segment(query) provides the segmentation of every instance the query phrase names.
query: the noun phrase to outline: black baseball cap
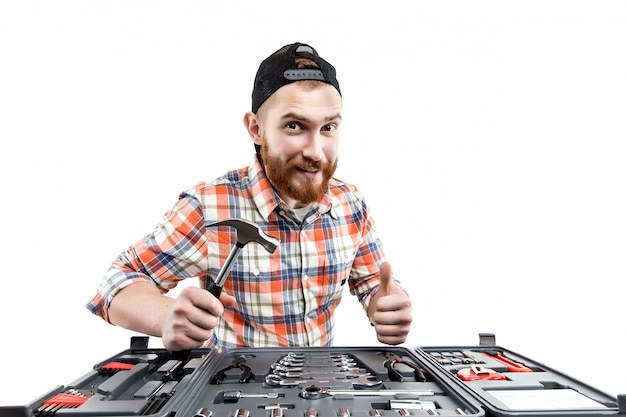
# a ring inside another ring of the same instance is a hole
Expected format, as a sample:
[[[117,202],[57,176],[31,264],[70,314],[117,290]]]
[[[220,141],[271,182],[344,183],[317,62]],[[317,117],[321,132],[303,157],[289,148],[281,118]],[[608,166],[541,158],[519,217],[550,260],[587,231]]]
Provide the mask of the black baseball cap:
[[[295,81],[306,80],[318,80],[333,85],[341,96],[339,84],[336,78],[336,72],[334,67],[324,59],[320,57],[314,48],[306,44],[298,42],[284,46],[265,59],[260,65],[255,78],[252,95],[252,112],[256,113],[262,104],[274,93],[280,88]],[[296,61],[296,53],[303,52],[309,53],[320,69],[297,68]]]

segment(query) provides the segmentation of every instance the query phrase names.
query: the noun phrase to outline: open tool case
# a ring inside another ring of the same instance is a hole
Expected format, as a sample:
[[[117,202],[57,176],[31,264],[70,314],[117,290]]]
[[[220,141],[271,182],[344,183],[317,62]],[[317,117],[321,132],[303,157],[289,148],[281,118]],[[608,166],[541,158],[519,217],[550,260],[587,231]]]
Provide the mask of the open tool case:
[[[614,398],[543,365],[495,345],[495,336],[481,335],[479,346],[469,347],[432,347],[412,349],[394,346],[310,348],[240,348],[221,351],[202,349],[179,352],[148,348],[148,337],[131,338],[131,348],[95,365],[94,369],[69,385],[57,387],[25,406],[0,407],[1,417],[70,417],[135,416],[182,417],[388,417],[436,415],[447,416],[604,416],[626,414],[622,396]]]
[[[424,347],[414,350],[422,363],[430,363],[429,369],[448,380],[469,396],[479,401],[488,415],[501,416],[599,416],[626,414],[626,397],[622,395],[615,398],[554,369],[509,350],[496,345],[494,334],[479,334],[479,345],[462,347],[455,346],[439,347]]]

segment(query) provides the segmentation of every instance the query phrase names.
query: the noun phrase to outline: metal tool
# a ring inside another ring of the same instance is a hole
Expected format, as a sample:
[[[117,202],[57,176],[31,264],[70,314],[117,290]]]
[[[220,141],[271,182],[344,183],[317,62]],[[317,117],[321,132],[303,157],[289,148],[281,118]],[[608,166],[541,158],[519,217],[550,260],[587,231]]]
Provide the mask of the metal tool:
[[[317,417],[318,415],[317,411],[312,407],[308,406],[310,407],[307,407],[304,413],[304,417]]]
[[[331,396],[346,396],[350,397],[359,396],[390,396],[409,395],[417,397],[424,396],[433,396],[435,391],[429,390],[388,390],[382,389],[375,390],[369,389],[337,390],[333,390],[330,388],[313,385],[302,388],[299,395],[303,398],[308,399],[316,399]]]
[[[337,413],[338,417],[350,417],[351,415],[351,414],[348,408],[344,407],[340,407],[337,411]]]
[[[300,386],[306,384],[314,384],[318,383],[323,384],[331,384],[339,386],[352,387],[360,387],[369,388],[378,386],[382,384],[382,381],[377,379],[376,377],[370,374],[365,374],[349,379],[290,379],[274,374],[268,374],[265,379],[265,381],[268,385],[275,386]]]
[[[394,353],[390,352],[385,353],[387,360],[384,365],[388,370],[388,375],[391,381],[404,381],[404,377],[402,373],[397,369],[397,364],[403,364],[413,369],[415,378],[415,380],[421,382],[425,382],[426,378],[422,369],[417,363],[410,361],[405,360],[401,357]]]
[[[314,354],[312,353],[302,354],[290,352],[285,355],[285,358],[290,358],[296,360],[314,360],[318,359],[322,360],[331,359],[352,359],[352,356],[348,354],[338,353],[322,353]]]
[[[310,367],[308,366],[290,366],[278,363],[273,363],[269,366],[275,373],[280,374],[284,372],[323,371],[335,372],[336,371],[351,371],[355,369],[364,369],[362,368],[358,368],[356,364],[352,365],[343,365],[335,366],[331,365],[321,366],[323,365]]]
[[[287,366],[299,367],[334,366],[345,366],[354,365],[355,361],[350,358],[331,358],[323,360],[322,359],[310,360],[301,360],[287,357],[279,360],[278,363]]]
[[[240,375],[239,382],[242,383],[246,383],[250,381],[254,376],[251,368],[245,365],[246,361],[245,356],[242,355],[233,360],[232,364],[231,364],[220,370],[216,372],[212,380],[212,383],[217,384],[221,384],[226,376],[226,372],[232,369],[242,369],[242,374]]]
[[[343,353],[319,352],[304,352],[300,353],[292,352],[288,352],[286,356],[296,358],[302,359],[309,358],[351,358],[351,355]]]
[[[457,377],[464,381],[485,380],[507,380],[506,376],[503,375],[489,368],[487,368],[482,365],[471,364],[468,368],[461,369],[456,373]]]
[[[292,371],[288,371],[274,370],[274,374],[287,378],[322,378],[345,379],[354,378],[371,374],[366,369],[360,368],[355,368],[355,369],[331,371],[323,370],[314,370]]]
[[[433,401],[413,400],[403,400],[393,399],[389,401],[389,409],[404,410],[416,409],[425,410],[436,410],[436,405]]]
[[[284,408],[272,408],[270,411],[270,417],[283,417],[284,415]]]
[[[463,364],[484,364],[485,362],[475,357],[468,352],[466,351],[462,351],[458,352],[452,352],[453,356],[460,359]]]
[[[249,410],[242,408],[238,408],[235,412],[234,417],[249,417],[250,414]]]
[[[223,392],[224,402],[235,402],[242,398],[273,398],[271,399],[279,398],[280,394],[276,392],[257,392],[259,393],[251,392],[245,392],[237,390],[229,390]]]
[[[217,298],[220,296],[224,282],[231,270],[234,262],[242,248],[247,244],[251,242],[255,242],[261,244],[268,252],[273,253],[279,244],[279,239],[268,235],[256,224],[250,221],[243,219],[237,219],[233,218],[208,224],[207,227],[226,226],[234,227],[237,231],[237,239],[224,265],[220,271],[215,281],[207,274],[206,289]]]
[[[193,417],[211,417],[213,414],[212,410],[211,410],[207,408],[200,408]]]

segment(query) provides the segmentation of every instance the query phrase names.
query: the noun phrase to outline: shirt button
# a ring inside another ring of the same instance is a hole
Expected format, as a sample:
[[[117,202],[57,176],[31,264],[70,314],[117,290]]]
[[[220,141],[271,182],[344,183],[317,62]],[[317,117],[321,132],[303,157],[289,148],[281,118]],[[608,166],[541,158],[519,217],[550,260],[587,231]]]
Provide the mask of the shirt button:
[[[304,274],[306,275],[303,275],[302,279],[303,281],[307,281],[308,279],[308,275]]]
[[[309,317],[305,317],[305,323],[308,323],[306,324],[310,323],[311,319]]]
[[[258,276],[260,273],[259,269],[257,268],[256,267],[253,271],[253,275],[256,276]]]

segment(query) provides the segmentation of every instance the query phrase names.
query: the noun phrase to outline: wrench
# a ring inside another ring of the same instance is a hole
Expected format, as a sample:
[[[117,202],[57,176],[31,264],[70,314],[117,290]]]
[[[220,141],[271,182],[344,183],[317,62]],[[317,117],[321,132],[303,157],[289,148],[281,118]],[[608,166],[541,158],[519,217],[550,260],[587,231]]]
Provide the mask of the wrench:
[[[435,391],[429,390],[423,390],[419,391],[413,390],[367,390],[363,389],[359,390],[335,390],[325,387],[321,387],[313,385],[302,388],[302,389],[299,395],[303,398],[308,399],[316,399],[335,395],[356,396],[393,396],[407,394],[418,396],[433,396]]]
[[[354,360],[349,358],[343,358],[323,360],[302,360],[289,357],[286,357],[279,360],[278,363],[288,366],[334,366],[348,365],[355,364]]]
[[[369,374],[366,369],[360,368],[355,369],[340,371],[310,370],[297,372],[293,371],[288,371],[274,370],[274,374],[279,375],[285,378],[322,378],[345,379],[354,378]]]
[[[274,372],[278,374],[284,372],[290,372],[325,371],[332,372],[347,371],[351,371],[357,369],[362,369],[355,366],[333,366],[321,367],[323,366],[315,367],[309,367],[299,366],[301,367],[283,365],[279,363],[274,363],[269,366]]]
[[[321,353],[307,352],[303,353],[289,352],[285,356],[303,359],[306,358],[348,358],[352,356],[348,354],[334,353]]]
[[[376,377],[370,374],[363,374],[354,378],[344,380],[338,379],[290,379],[274,374],[268,374],[265,379],[266,383],[271,386],[299,386],[305,384],[313,384],[318,383],[338,385],[349,387],[375,387],[382,384],[381,380],[376,379]]]

